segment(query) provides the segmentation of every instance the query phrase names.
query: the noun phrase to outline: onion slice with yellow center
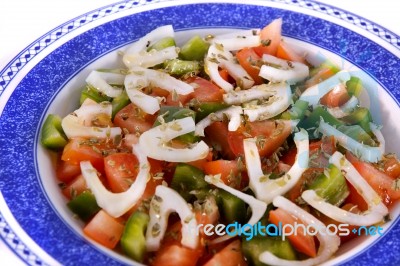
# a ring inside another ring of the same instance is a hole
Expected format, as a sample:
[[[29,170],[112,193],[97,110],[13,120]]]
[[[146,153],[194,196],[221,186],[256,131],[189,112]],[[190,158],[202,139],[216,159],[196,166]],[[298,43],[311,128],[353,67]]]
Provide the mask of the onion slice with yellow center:
[[[143,133],[142,134],[139,139],[139,144],[143,147],[147,148],[143,151],[147,156],[154,159],[172,162],[187,162],[194,161],[205,158],[208,154],[209,148],[205,142],[203,141],[198,142],[187,148],[174,148],[169,146],[168,142],[177,137],[187,133],[195,131],[195,124],[192,117],[188,117],[179,119],[166,123],[164,123],[149,130]]]

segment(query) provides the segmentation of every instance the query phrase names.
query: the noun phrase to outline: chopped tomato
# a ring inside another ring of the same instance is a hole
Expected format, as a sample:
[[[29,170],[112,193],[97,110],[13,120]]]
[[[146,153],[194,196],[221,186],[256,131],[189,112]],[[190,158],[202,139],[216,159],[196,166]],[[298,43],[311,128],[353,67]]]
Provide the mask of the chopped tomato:
[[[227,266],[243,266],[247,265],[242,252],[241,249],[241,244],[240,240],[235,240],[214,255],[208,262],[203,265],[206,266],[218,266],[222,265]]]
[[[165,105],[172,106],[177,106],[186,105],[190,100],[194,98],[194,92],[185,95],[172,93],[171,93],[167,96],[166,100]]]
[[[290,61],[299,62],[304,64],[308,64],[307,63],[305,59],[304,56],[299,55],[290,45],[283,41],[281,41],[277,49],[277,52],[276,56],[283,59]]]
[[[223,69],[219,70],[219,73],[222,78],[226,81],[228,82],[230,81],[230,77],[229,73],[226,69]]]
[[[185,80],[185,82],[186,82],[193,85],[194,89],[193,98],[200,102],[222,102],[223,100],[223,94],[224,92],[220,88],[210,81],[207,80],[200,77],[194,76],[196,77],[191,77]]]
[[[294,233],[287,232],[287,236],[290,242],[296,250],[307,255],[311,257],[315,257],[317,253],[314,238],[312,235],[307,234],[307,233],[302,226],[298,226],[297,229],[296,234]],[[289,225],[293,225],[293,229],[295,224],[295,223],[300,224],[304,224],[303,221],[280,208],[278,208],[269,212],[269,220],[278,227],[281,222],[282,226]],[[291,228],[285,227],[289,230]]]
[[[88,189],[85,180],[82,175],[78,175],[75,179],[70,182],[66,187],[62,189],[62,192],[65,197],[69,199],[71,199],[79,195],[83,192]]]
[[[237,189],[240,187],[241,181],[241,170],[239,167],[238,161],[234,160],[224,160],[220,159],[222,160],[211,161],[204,164],[204,170],[205,174],[212,175],[216,175],[221,174],[220,178],[224,183]]]
[[[287,198],[294,202],[297,202],[304,190],[306,190],[308,185],[312,183],[315,178],[320,175],[324,172],[324,168],[308,168],[302,175],[299,180],[286,194]]]
[[[326,68],[322,68],[310,78],[305,82],[305,88],[308,88],[321,82],[336,74],[336,70],[334,68],[328,67],[324,67]]]
[[[85,235],[102,245],[106,247],[111,249],[115,248],[119,241],[122,235],[124,228],[124,226],[121,220],[113,217],[103,210],[100,210],[84,228],[83,231]]]
[[[390,205],[394,201],[400,199],[400,189],[395,189],[395,181],[389,176],[383,172],[377,169],[371,164],[360,160],[353,155],[349,152],[347,152],[346,155],[347,158],[353,165],[360,174],[368,183],[380,196],[382,200],[386,205]]]
[[[205,158],[201,159],[195,161],[187,162],[187,164],[194,166],[202,170],[204,170],[205,164],[211,161],[212,161],[213,154],[212,151],[209,151],[208,155]]]
[[[157,251],[156,256],[153,261],[150,262],[152,266],[195,266],[200,256],[197,250],[191,249],[178,244],[174,244],[176,245],[171,245],[165,246],[161,248]]]
[[[236,57],[239,63],[253,79],[255,81],[255,85],[261,84],[263,83],[263,79],[259,76],[260,68],[259,64],[260,64],[261,57],[255,52],[253,48],[246,48],[242,49],[236,53]]]
[[[258,137],[257,145],[260,155],[268,157],[274,153],[285,141],[291,133],[292,129],[290,121],[281,121],[277,122],[273,120],[267,120],[263,121],[250,122],[245,125],[240,127],[237,131],[228,131],[227,137],[229,146],[233,153],[237,156],[244,154],[243,141],[245,138],[252,137]]]
[[[57,179],[62,182],[67,183],[69,182],[76,177],[81,173],[80,165],[72,162],[68,161],[59,160],[57,163],[56,172]]]
[[[145,113],[138,107],[132,103],[131,103],[118,112],[114,118],[114,122],[115,126],[121,127],[122,129],[126,129],[130,133],[142,133],[148,130],[152,127],[157,116],[155,115],[150,115]]]
[[[331,137],[325,137],[320,140],[316,141],[311,141],[309,145],[309,159],[310,157],[309,167],[314,168],[323,168],[329,166],[329,158],[336,150],[336,145],[334,137],[330,136]],[[284,154],[281,158],[282,161],[287,164],[292,165],[294,164],[297,152],[296,146],[294,146]]]
[[[164,97],[166,98],[170,94],[169,91],[163,89],[158,87],[153,87],[150,94],[151,96]]]
[[[380,164],[379,162],[379,165],[386,174],[394,179],[399,178],[400,176],[400,163],[398,159],[395,156],[391,155],[390,156],[386,156]]]
[[[139,164],[137,159],[134,154],[124,153],[116,153],[108,156],[104,158],[105,171],[106,175],[111,191],[116,193],[125,191],[129,189],[129,188],[136,178],[139,168]]]
[[[193,249],[186,247],[181,244],[181,222],[179,221],[169,226],[162,241],[160,248],[155,254],[155,257],[150,261],[150,265],[155,266],[193,266],[197,265],[197,262],[201,256],[203,252],[203,247],[201,246],[197,249]]]
[[[205,133],[209,146],[213,147],[214,151],[216,151],[220,153],[224,158],[231,159],[235,159],[236,155],[233,153],[229,143],[228,142],[227,137],[229,130],[228,132],[228,127],[227,123],[223,122],[218,122],[218,121],[213,123],[205,129]]]
[[[270,24],[269,24],[262,29],[260,33],[260,37],[262,41],[262,45],[254,48],[255,52],[260,56],[264,54],[276,55],[277,50],[279,45],[281,41],[282,20],[281,18],[273,20]]]
[[[103,141],[105,140],[94,139],[76,138],[72,138],[64,148],[61,159],[70,163],[78,165],[82,161],[90,161],[93,166],[100,172],[102,172],[104,168],[103,155],[115,150],[113,144]]]
[[[342,105],[347,102],[350,98],[351,97],[348,93],[345,84],[340,84],[342,85],[337,86],[321,98],[320,101],[321,104],[330,107],[337,107]]]
[[[347,182],[347,186],[349,190],[349,194],[345,201],[346,204],[350,204],[358,207],[361,211],[365,211],[368,210],[369,206],[368,205],[364,199],[357,191],[351,183],[346,180]]]

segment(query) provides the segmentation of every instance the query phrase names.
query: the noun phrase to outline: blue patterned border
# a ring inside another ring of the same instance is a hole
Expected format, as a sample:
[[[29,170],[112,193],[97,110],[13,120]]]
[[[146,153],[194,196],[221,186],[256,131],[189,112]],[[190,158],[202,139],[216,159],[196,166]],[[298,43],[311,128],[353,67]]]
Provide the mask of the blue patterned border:
[[[15,76],[26,64],[47,47],[62,37],[84,25],[88,24],[94,21],[110,15],[142,5],[152,3],[172,1],[170,0],[135,0],[133,1],[123,1],[113,5],[108,6],[83,15],[62,25],[41,37],[26,48],[3,69],[0,73],[0,97],[3,92],[9,83]],[[394,47],[400,50],[400,40],[399,36],[375,23],[349,12],[324,4],[313,1],[293,0],[265,0],[268,1],[293,5],[312,10],[335,17],[350,23],[367,31],[372,33]]]
[[[0,236],[13,252],[24,261],[30,265],[39,266],[51,266],[47,264],[38,256],[17,236],[9,225],[6,220],[0,212]]]
[[[0,72],[1,76],[0,81],[0,96],[9,83],[22,68],[31,60],[51,44],[73,31],[87,24],[106,16],[141,5],[163,1],[126,1],[120,3],[96,10],[79,17],[64,24],[38,39],[24,50],[8,64],[6,68]],[[291,1],[269,0],[272,2],[276,2],[296,5],[325,13],[350,22],[362,28],[364,28],[393,45],[394,47],[399,48],[400,44],[399,38],[391,33],[376,25],[360,18],[352,14],[310,1]],[[22,260],[31,265],[44,265],[44,262],[21,241],[14,233],[0,212],[0,236]],[[44,197],[40,195],[35,195],[38,197]],[[29,140],[33,137],[29,135]]]

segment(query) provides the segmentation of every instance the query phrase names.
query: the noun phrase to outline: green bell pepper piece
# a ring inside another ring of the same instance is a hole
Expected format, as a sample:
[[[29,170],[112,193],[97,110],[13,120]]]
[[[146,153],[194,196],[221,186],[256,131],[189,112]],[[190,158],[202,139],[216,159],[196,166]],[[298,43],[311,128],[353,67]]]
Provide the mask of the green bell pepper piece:
[[[228,104],[215,102],[207,102],[205,103],[200,103],[197,108],[196,111],[196,122],[199,122],[210,114],[221,110],[224,109],[228,108],[229,106]]]
[[[334,205],[339,206],[346,198],[349,194],[349,190],[347,185],[346,180],[340,169],[330,163],[326,172],[320,175],[310,184],[309,189],[314,189],[318,196],[323,198],[330,203]]]
[[[53,150],[59,150],[63,148],[67,143],[67,138],[64,133],[62,128],[61,123],[62,120],[60,116],[52,114],[49,114],[46,119],[44,123],[42,128],[41,139],[41,143],[47,148]]]
[[[196,167],[183,163],[178,163],[175,169],[171,184],[171,188],[177,191],[186,201],[190,201],[195,196],[190,192],[196,191],[196,192],[204,190],[209,188],[209,185],[204,179],[205,174],[202,170]]]
[[[176,44],[174,38],[170,37],[166,37],[159,40],[149,47],[148,47],[147,51],[155,50],[159,51],[172,46],[176,46]]]
[[[105,101],[111,101],[112,99],[112,98],[105,95],[99,91],[95,88],[89,85],[88,85],[82,90],[80,98],[80,105],[82,105],[84,101],[88,98],[89,98],[93,100],[98,103]]]
[[[249,265],[262,266],[267,265],[259,261],[259,255],[265,251],[268,251],[272,253],[276,256],[283,259],[290,260],[297,260],[297,255],[295,251],[287,239],[283,241],[280,237],[257,236],[252,238],[252,239],[248,241],[244,240],[242,242],[242,250],[244,255],[248,261]]]
[[[71,200],[67,203],[68,208],[79,217],[82,221],[87,221],[95,215],[101,209],[97,204],[96,200],[94,196],[91,192],[87,191],[85,191],[80,194]]]
[[[166,60],[164,63],[164,69],[170,74],[176,76],[182,76],[188,73],[193,73],[197,74],[200,72],[201,66],[199,62],[197,61],[192,61],[176,59],[171,59],[173,60]]]
[[[197,35],[193,37],[181,47],[179,57],[184,60],[190,60],[203,61],[209,47],[209,44],[199,36],[197,36]]]
[[[115,115],[122,109],[130,103],[130,100],[125,90],[120,95],[112,99],[111,103],[112,105],[112,119],[114,119]]]
[[[245,202],[239,198],[223,190],[218,190],[217,197],[217,205],[221,211],[221,215],[225,223],[229,224],[232,223],[237,222],[240,224],[246,223],[246,218],[247,210]]]
[[[138,262],[142,262],[144,258],[146,251],[146,246],[145,233],[148,223],[150,219],[149,215],[143,212],[135,211],[129,218],[125,226],[121,239],[121,245],[123,252],[131,258]]]

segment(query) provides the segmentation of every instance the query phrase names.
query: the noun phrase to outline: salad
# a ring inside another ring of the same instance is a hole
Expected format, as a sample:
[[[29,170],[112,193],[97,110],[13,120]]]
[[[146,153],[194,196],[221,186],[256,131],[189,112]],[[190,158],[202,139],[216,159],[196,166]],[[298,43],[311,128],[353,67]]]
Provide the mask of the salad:
[[[361,96],[364,91],[362,80],[347,70],[341,69],[328,59],[317,65],[312,65],[305,54],[285,40],[281,33],[282,19],[276,19],[262,29],[245,30],[214,36],[194,36],[179,47],[175,41],[175,33],[171,24],[156,28],[119,53],[125,67],[120,69],[94,69],[86,78],[77,109],[63,118],[51,113],[43,123],[41,141],[45,147],[57,153],[56,177],[71,213],[83,222],[83,233],[91,240],[145,265],[318,265],[333,257],[341,245],[363,232],[381,234],[381,225],[391,219],[389,211],[391,205],[400,198],[400,163],[395,154],[385,153],[385,141],[368,108],[362,106]]]

